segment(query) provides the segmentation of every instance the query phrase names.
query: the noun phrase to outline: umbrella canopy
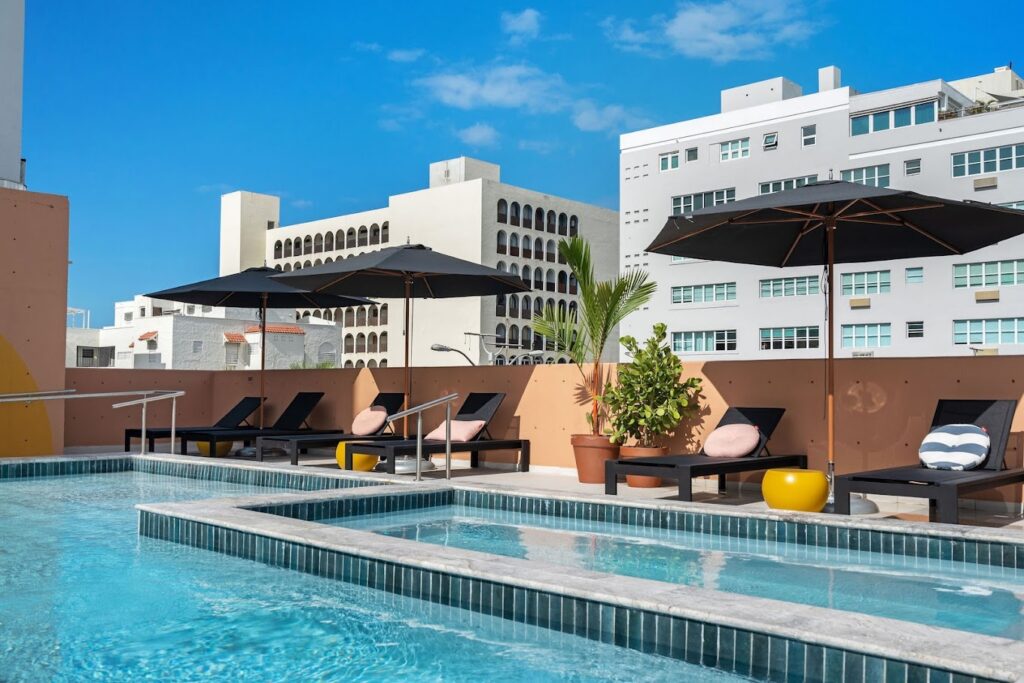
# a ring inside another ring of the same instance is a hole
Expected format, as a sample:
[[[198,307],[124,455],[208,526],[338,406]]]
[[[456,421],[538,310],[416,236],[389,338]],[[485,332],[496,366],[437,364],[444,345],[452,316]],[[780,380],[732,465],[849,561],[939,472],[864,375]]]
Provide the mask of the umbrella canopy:
[[[834,365],[834,264],[962,254],[1024,234],[1024,212],[976,202],[951,200],[910,192],[838,181],[826,181],[772,194],[764,195],[699,210],[690,215],[671,217],[647,251],[675,256],[777,267],[826,266],[828,307],[826,405],[829,481],[833,482],[835,455]]]
[[[333,308],[373,304],[374,302],[361,297],[345,296],[307,292],[272,278],[279,271],[268,267],[253,267],[241,272],[160,291],[145,295],[152,298],[209,306],[256,308],[260,310],[261,355],[260,378],[260,397],[264,397],[264,377],[266,353],[266,309],[271,308]],[[259,411],[259,427],[264,427],[264,407],[261,399]]]
[[[411,385],[411,371],[409,367],[409,300],[413,298],[445,298],[498,295],[532,291],[521,279],[499,270],[437,252],[423,245],[402,245],[386,248],[295,272],[276,275],[274,279],[315,293],[354,294],[386,298],[401,298],[405,299],[404,322],[405,408],[410,407]],[[408,436],[408,419],[404,429]]]

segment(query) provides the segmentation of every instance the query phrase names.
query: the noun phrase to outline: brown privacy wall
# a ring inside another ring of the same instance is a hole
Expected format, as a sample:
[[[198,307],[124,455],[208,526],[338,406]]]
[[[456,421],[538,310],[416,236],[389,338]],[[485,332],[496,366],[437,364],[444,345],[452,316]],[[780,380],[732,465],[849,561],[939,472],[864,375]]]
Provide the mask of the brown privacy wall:
[[[840,473],[917,462],[916,449],[928,429],[937,398],[1021,399],[1024,388],[1024,357],[853,359],[837,361],[837,468]],[[573,467],[569,435],[586,431],[585,410],[577,403],[581,376],[573,366],[535,366],[415,368],[413,402],[422,402],[449,393],[498,390],[508,395],[490,429],[493,436],[531,439],[534,466]],[[728,406],[778,406],[788,411],[770,444],[773,453],[809,453],[811,467],[825,468],[824,365],[822,361],[723,361],[685,364],[686,374],[702,377],[704,385],[700,417],[681,428],[669,444],[676,450],[700,443]],[[215,419],[243,395],[256,395],[257,375],[248,372],[156,371],[93,369],[67,369],[69,389],[184,388],[189,394],[179,402],[179,424],[206,424]],[[378,391],[400,391],[404,375],[401,368],[350,370],[280,370],[267,372],[268,421],[276,417],[283,405],[298,391],[323,391],[327,395],[311,420],[315,427],[347,427],[354,413],[366,406]],[[67,404],[66,445],[100,445],[121,443],[123,427],[138,425],[137,408],[112,412],[104,402],[82,401]],[[1007,462],[1010,467],[1022,467],[1021,434],[1024,430],[1024,409],[1020,409],[1015,419]],[[424,427],[432,430],[443,418],[442,409],[434,409],[425,416]],[[154,407],[150,423],[166,424],[167,407]],[[997,492],[1000,499],[1019,500],[1017,488]],[[484,456],[510,463],[514,453]]]
[[[64,389],[64,358],[68,249],[68,201],[66,197],[32,192],[0,189],[0,394]],[[60,451],[64,438],[64,407],[60,400],[27,404],[0,403],[0,457],[49,454]]]

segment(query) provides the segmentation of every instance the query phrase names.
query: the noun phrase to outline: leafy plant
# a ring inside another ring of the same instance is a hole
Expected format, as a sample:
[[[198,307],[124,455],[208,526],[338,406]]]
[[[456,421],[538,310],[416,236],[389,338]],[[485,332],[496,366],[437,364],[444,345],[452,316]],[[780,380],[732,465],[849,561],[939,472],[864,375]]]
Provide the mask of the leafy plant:
[[[337,366],[334,361],[320,361],[314,364],[310,364],[304,360],[299,362],[294,362],[290,364],[289,369],[293,370],[304,369],[333,369]]]
[[[606,280],[595,279],[590,247],[587,241],[579,237],[560,240],[558,251],[570,268],[578,284],[578,311],[574,314],[548,306],[533,318],[534,332],[545,337],[554,345],[557,352],[567,355],[581,372],[587,400],[592,404],[587,418],[593,435],[601,434],[601,394],[604,383],[601,371],[601,361],[609,341],[617,327],[626,316],[640,308],[650,300],[656,289],[656,283],[649,281],[647,272],[637,269]]]
[[[666,324],[659,323],[654,326],[652,335],[641,348],[632,336],[623,336],[621,342],[633,360],[629,363],[620,365],[616,385],[607,387],[602,398],[609,411],[613,442],[623,443],[628,439],[634,439],[638,447],[656,447],[661,438],[672,433],[681,421],[697,411],[701,380],[694,377],[681,381],[682,363],[666,342]]]

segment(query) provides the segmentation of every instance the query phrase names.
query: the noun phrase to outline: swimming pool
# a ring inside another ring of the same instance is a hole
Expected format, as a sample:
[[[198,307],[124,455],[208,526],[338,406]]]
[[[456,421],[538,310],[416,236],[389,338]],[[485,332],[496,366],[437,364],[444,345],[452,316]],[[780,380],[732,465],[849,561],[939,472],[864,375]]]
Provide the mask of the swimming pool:
[[[0,681],[140,680],[299,680],[514,681],[525,680],[620,681],[647,680],[726,681],[740,678],[664,657],[647,655],[572,635],[248,561],[137,535],[135,503],[189,500],[273,492],[274,488],[127,471],[118,473],[0,480],[0,517],[4,530],[0,553]]]
[[[683,529],[655,528],[545,514],[483,508],[464,504],[449,504],[413,509],[319,520],[325,523],[405,539],[563,565],[570,567],[654,580],[873,615],[1019,640],[1024,640],[1024,569],[851,549],[718,535]]]

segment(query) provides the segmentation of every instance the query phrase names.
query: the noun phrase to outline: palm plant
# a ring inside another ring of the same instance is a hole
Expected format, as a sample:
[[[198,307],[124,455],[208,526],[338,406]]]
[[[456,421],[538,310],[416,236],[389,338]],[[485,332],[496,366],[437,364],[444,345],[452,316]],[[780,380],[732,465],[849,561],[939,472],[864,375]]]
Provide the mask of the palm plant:
[[[542,335],[552,342],[557,352],[565,354],[580,371],[591,407],[587,418],[594,436],[599,435],[601,428],[600,410],[603,385],[600,363],[613,332],[626,316],[640,308],[651,299],[656,289],[656,283],[650,281],[645,270],[633,270],[606,280],[596,280],[589,242],[579,237],[560,240],[559,251],[578,283],[578,312],[573,316],[566,310],[559,310],[549,305],[542,313],[535,315],[533,322],[535,332]]]

